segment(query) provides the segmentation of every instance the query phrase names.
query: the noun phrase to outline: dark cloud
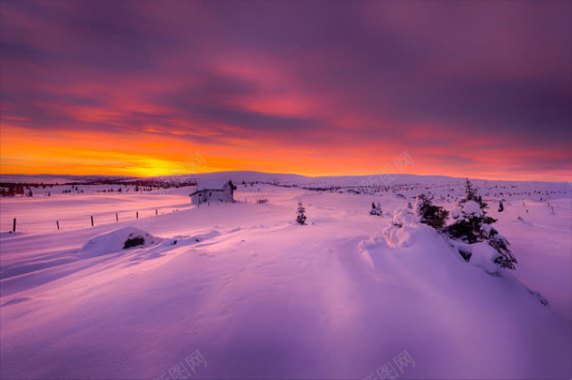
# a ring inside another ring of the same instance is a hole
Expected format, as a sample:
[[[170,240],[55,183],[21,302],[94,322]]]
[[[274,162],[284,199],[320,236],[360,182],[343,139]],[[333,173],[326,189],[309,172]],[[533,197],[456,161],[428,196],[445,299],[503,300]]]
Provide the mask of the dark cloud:
[[[459,128],[470,128],[472,133],[497,134],[510,134],[516,139],[533,138],[536,143],[544,142],[548,143],[572,138],[570,126],[572,122],[572,91],[566,82],[554,80],[536,80],[492,79],[478,80],[467,78],[467,80],[450,83],[445,82],[430,88],[420,88],[405,99],[398,97],[388,99],[392,112],[396,113],[395,118],[402,114],[402,119],[416,122],[431,121],[447,125],[455,125]]]

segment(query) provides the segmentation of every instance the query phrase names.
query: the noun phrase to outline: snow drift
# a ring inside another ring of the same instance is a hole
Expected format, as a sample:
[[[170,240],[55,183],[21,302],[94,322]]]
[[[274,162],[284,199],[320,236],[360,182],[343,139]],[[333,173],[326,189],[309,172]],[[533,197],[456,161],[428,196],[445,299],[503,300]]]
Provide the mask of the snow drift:
[[[91,239],[82,247],[78,253],[79,256],[84,257],[93,257],[105,255],[122,251],[131,248],[143,248],[159,244],[163,239],[154,236],[142,230],[132,227],[123,227],[97,236]]]

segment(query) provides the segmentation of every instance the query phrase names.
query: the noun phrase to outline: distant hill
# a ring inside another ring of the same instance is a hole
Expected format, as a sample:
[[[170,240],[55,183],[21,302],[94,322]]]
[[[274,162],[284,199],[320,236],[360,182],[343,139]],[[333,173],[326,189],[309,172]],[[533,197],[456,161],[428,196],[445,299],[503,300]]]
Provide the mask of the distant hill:
[[[52,184],[108,182],[114,183],[137,180],[149,180],[169,182],[176,182],[224,180],[231,180],[236,183],[247,182],[259,182],[286,185],[319,186],[340,186],[344,187],[367,186],[377,186],[417,184],[457,184],[462,178],[433,175],[429,176],[408,174],[384,174],[352,176],[320,176],[312,177],[294,174],[278,173],[269,173],[253,171],[227,171],[223,172],[204,173],[151,177],[128,177],[96,175],[85,176],[65,175],[20,175],[14,174],[0,175],[0,183],[39,183]],[[477,179],[471,178],[475,184],[500,184],[521,183],[568,184],[565,182],[531,181],[509,181]]]

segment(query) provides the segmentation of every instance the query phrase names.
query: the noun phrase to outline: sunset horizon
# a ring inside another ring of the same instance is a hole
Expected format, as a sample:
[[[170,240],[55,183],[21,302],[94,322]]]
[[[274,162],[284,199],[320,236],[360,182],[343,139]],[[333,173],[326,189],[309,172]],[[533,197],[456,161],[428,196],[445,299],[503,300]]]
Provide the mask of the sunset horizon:
[[[380,176],[407,175],[419,177],[438,177],[462,179],[469,178],[473,180],[501,181],[508,182],[541,182],[568,183],[572,182],[570,178],[549,177],[547,178],[538,178],[526,176],[515,178],[508,178],[502,174],[492,175],[488,177],[465,174],[443,174],[431,172],[432,173],[422,174],[410,172],[401,172],[397,171],[393,172],[347,173],[306,174],[302,172],[270,171],[245,169],[227,170],[222,169],[220,170],[189,172],[178,172],[164,171],[168,174],[155,174],[141,175],[133,174],[103,173],[94,172],[88,173],[70,173],[64,172],[60,173],[36,172],[27,173],[13,172],[1,172],[0,176],[29,177],[55,177],[59,176],[66,177],[99,177],[122,178],[135,178],[148,179],[160,177],[188,177],[199,176],[204,174],[239,173],[258,173],[272,175],[293,175],[311,178],[334,177],[373,177]],[[157,171],[149,171],[149,173],[157,173]],[[145,168],[140,170],[144,172]]]

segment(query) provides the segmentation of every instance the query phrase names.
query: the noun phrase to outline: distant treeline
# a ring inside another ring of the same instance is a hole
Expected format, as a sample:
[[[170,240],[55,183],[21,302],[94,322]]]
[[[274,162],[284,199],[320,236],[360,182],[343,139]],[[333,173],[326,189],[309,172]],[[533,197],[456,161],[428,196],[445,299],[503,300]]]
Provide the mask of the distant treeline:
[[[193,186],[197,186],[197,181],[194,179],[175,181],[171,180],[143,179],[100,179],[96,180],[80,182],[54,183],[47,184],[43,183],[26,183],[0,182],[0,196],[4,197],[23,196],[32,197],[34,193],[32,189],[36,189],[40,188],[44,189],[62,186],[69,187],[69,189],[64,189],[61,193],[83,192],[78,186],[97,185],[134,186],[134,191],[147,191]],[[113,189],[105,190],[102,192],[113,191]],[[121,192],[121,187],[117,191]],[[48,196],[52,193],[49,191]]]

